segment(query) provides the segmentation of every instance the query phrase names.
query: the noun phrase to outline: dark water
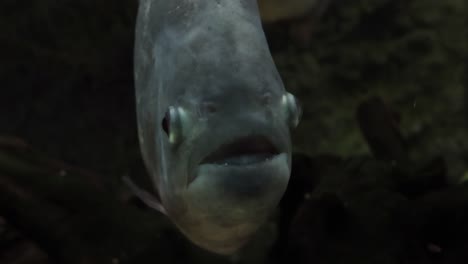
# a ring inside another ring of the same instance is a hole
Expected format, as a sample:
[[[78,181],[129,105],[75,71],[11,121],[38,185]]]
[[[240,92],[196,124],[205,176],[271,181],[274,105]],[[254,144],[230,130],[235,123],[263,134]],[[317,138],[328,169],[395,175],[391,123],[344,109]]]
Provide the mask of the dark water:
[[[133,42],[137,0],[105,1],[17,1],[5,0],[0,3],[0,144],[0,201],[0,263],[345,263],[466,263],[468,259],[468,189],[462,178],[468,179],[467,96],[468,4],[458,0],[437,1],[431,0],[332,1],[319,18],[313,10],[304,17],[296,17],[264,25],[273,56],[287,89],[299,97],[303,107],[303,119],[293,134],[294,150],[292,179],[278,211],[242,252],[229,258],[215,256],[191,246],[160,214],[149,211],[128,196],[121,184],[121,177],[129,174],[143,184],[149,184],[141,160],[137,142],[133,79]],[[65,175],[65,189],[44,177],[53,170]],[[23,149],[12,136],[23,139],[38,153]],[[121,210],[115,200],[123,201],[129,209]],[[55,161],[71,164],[65,167]]]

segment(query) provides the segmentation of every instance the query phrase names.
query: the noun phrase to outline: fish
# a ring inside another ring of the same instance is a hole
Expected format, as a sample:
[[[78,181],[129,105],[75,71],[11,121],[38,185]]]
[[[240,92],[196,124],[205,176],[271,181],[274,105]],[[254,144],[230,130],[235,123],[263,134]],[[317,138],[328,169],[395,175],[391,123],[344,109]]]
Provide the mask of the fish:
[[[153,186],[148,190],[134,184],[130,179],[126,181],[134,193],[149,206],[165,214],[187,239],[205,250],[222,255],[232,255],[241,249],[275,210],[287,187],[291,170],[291,129],[298,125],[302,111],[298,99],[286,90],[272,57],[263,31],[256,0],[140,0],[135,29],[134,64],[135,93],[139,144],[143,160]]]

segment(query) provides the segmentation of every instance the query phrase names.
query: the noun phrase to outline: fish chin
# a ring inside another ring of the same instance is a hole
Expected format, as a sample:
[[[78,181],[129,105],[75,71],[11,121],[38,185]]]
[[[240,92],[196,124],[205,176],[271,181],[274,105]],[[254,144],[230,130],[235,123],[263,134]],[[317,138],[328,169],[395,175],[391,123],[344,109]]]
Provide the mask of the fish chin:
[[[252,235],[266,220],[278,204],[287,186],[290,172],[289,157],[287,153],[281,153],[267,158],[258,156],[242,157],[229,165],[219,164],[202,164],[197,167],[195,180],[188,187],[184,195],[184,199],[187,206],[187,211],[184,217],[176,223],[184,234],[197,245],[210,251],[220,254],[231,254],[244,245]]]

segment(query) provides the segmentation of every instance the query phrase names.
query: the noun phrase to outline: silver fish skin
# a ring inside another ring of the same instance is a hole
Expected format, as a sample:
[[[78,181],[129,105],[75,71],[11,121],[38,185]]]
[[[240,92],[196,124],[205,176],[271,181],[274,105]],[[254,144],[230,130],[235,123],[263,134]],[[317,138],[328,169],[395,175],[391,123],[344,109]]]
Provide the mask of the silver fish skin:
[[[286,91],[270,53],[262,27],[256,0],[140,0],[135,34],[134,69],[139,140],[143,159],[154,185],[152,189],[157,194],[157,198],[137,187],[132,188],[151,206],[165,213],[184,235],[195,244],[207,250],[220,254],[232,254],[244,245],[275,209],[287,186],[291,169],[291,148],[290,129],[298,124],[301,109],[294,97]]]

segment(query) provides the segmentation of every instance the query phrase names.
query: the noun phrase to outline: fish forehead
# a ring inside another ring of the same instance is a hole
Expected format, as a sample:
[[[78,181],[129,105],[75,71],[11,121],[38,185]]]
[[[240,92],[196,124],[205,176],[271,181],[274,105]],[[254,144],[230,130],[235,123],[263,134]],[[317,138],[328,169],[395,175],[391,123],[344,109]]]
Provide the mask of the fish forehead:
[[[184,35],[172,29],[165,30],[163,34],[165,41],[156,46],[154,54],[159,55],[154,59],[159,61],[161,70],[157,74],[166,81],[162,88],[166,90],[165,94],[173,101],[177,101],[181,97],[186,97],[194,99],[220,102],[224,98],[228,97],[234,99],[236,95],[243,95],[244,101],[247,94],[260,94],[268,92],[275,96],[279,96],[284,90],[283,84],[272,59],[261,28],[249,22],[234,22],[215,24],[206,24],[206,20],[199,23],[204,26],[197,27]]]
[[[180,65],[177,70],[173,72],[173,79],[167,82],[168,95],[174,98],[174,102],[189,101],[196,103],[212,103],[225,105],[253,100],[257,100],[263,95],[268,94],[274,98],[279,98],[284,91],[283,85],[273,68],[268,70],[268,67],[247,59],[244,61],[230,61],[229,58],[217,65],[210,62],[210,59],[205,59],[193,61],[194,67],[189,67],[190,62],[184,65]]]
[[[244,28],[246,24],[250,24],[257,28],[261,28],[261,21],[258,14],[258,10],[256,0],[173,0],[169,1],[165,0],[142,0],[139,7],[136,31],[137,39],[146,47],[144,51],[149,52],[152,46],[165,42],[168,36],[163,32],[169,29],[176,33],[178,43],[182,39],[188,39],[200,29],[217,30],[216,29],[241,32],[237,29]]]

